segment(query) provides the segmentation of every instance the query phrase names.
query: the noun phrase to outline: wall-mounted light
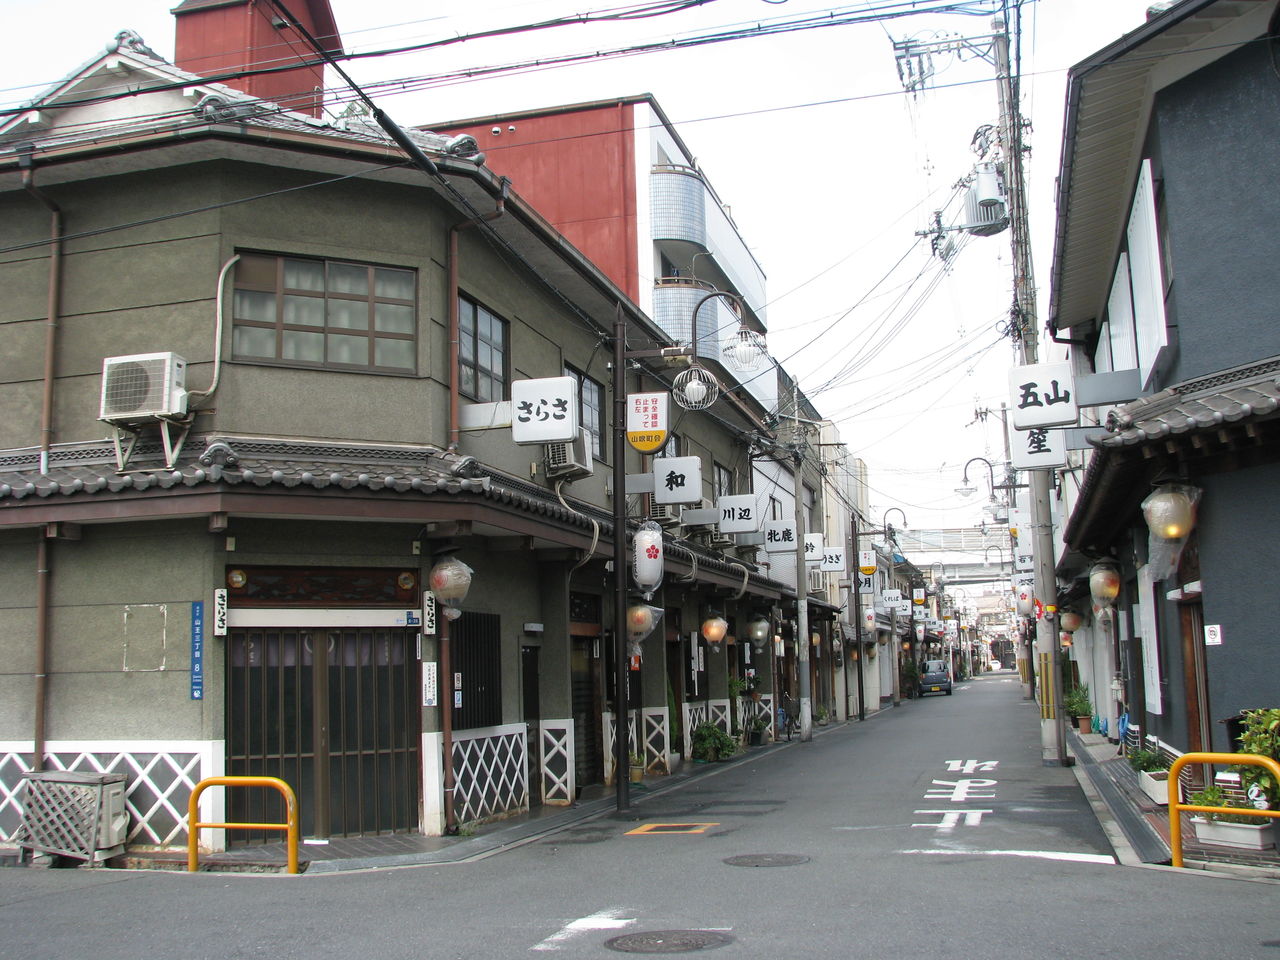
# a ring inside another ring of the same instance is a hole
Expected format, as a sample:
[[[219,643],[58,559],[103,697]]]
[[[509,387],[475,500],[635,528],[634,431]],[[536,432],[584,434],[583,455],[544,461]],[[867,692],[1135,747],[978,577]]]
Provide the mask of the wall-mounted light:
[[[770,622],[764,618],[758,618],[748,623],[748,637],[754,649],[758,651],[762,650],[769,640],[771,631]]]
[[[1144,518],[1152,534],[1162,539],[1173,540],[1185,538],[1194,528],[1196,507],[1200,493],[1198,488],[1177,484],[1163,484],[1155,489],[1142,503]]]
[[[1119,572],[1113,563],[1103,561],[1095,563],[1089,573],[1089,588],[1094,604],[1099,607],[1109,607],[1119,594],[1121,584]]]
[[[705,620],[701,626],[701,634],[711,647],[713,651],[718,651],[721,643],[724,639],[728,628],[727,622],[721,617],[714,616]]]

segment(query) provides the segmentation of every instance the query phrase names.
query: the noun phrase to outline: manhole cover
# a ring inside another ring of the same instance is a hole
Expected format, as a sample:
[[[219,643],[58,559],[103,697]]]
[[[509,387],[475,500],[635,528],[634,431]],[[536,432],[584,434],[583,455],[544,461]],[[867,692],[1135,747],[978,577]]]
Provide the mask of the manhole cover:
[[[725,859],[724,863],[732,866],[749,867],[773,867],[798,865],[809,862],[810,857],[801,855],[775,854],[758,854],[737,856]]]
[[[605,941],[605,946],[616,951],[636,953],[659,954],[691,952],[719,947],[733,942],[735,938],[719,932],[695,930],[667,930],[626,934]]]

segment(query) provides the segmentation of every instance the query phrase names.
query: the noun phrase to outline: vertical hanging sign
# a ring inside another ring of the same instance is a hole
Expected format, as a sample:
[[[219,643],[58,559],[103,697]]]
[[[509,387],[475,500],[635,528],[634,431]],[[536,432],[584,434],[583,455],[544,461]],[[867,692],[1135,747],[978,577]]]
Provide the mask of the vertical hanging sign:
[[[190,700],[203,700],[203,654],[204,632],[204,601],[193,601],[192,605],[191,624],[191,679]]]
[[[228,591],[224,588],[214,589],[213,636],[218,637],[223,637],[227,635],[229,623],[228,610]]]

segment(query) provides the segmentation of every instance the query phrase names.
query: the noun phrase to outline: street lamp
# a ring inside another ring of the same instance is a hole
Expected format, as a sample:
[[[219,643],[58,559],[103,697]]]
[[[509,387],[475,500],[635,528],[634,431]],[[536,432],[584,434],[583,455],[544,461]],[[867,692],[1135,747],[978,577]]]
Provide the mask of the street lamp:
[[[712,648],[714,652],[718,652],[727,632],[728,626],[727,621],[718,615],[707,618],[701,625],[701,634]]]
[[[472,580],[472,569],[453,556],[456,547],[444,547],[437,554],[438,559],[428,575],[428,583],[435,597],[443,607],[439,633],[439,655],[441,675],[444,679],[446,691],[454,692],[449,623],[461,616],[460,605],[469,590]],[[444,810],[445,816],[444,834],[455,835],[459,832],[454,807],[453,732],[453,696],[441,696],[440,713]]]
[[[1094,603],[1097,607],[1105,609],[1109,607],[1119,594],[1121,582],[1119,573],[1115,565],[1106,561],[1101,561],[1094,564],[1089,573],[1089,589]]]

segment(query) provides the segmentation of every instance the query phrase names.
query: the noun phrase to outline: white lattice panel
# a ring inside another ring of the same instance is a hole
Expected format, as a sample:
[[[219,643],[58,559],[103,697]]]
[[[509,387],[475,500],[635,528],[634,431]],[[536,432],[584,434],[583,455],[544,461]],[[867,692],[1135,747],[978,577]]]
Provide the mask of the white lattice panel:
[[[708,716],[710,721],[718,726],[727,733],[731,733],[731,724],[729,708],[729,700],[708,700]]]
[[[542,784],[542,801],[547,804],[572,804],[575,794],[575,761],[574,725],[572,719],[560,720],[543,720],[540,725]]]
[[[670,772],[668,720],[668,710],[664,707],[643,709],[645,766],[648,771],[665,774]]]
[[[710,712],[707,702],[695,702],[683,704],[684,718],[683,739],[684,756],[688,757],[692,755],[692,744],[691,740],[692,732],[696,727],[710,719]]]
[[[604,761],[604,774],[606,784],[611,783],[613,778],[614,764],[614,757],[616,752],[615,739],[614,714],[605,710],[602,714],[602,722],[605,752]],[[639,752],[636,748],[640,742],[637,737],[637,719],[635,711],[631,711],[628,715],[628,743],[630,748],[629,752]]]
[[[64,742],[49,742],[45,757],[44,769],[99,773],[123,773],[127,778],[125,800],[130,822],[128,844],[164,847],[185,847],[187,836],[187,812],[190,795],[200,779],[221,774],[222,742],[191,741],[137,742]],[[11,840],[21,819],[21,784],[32,758],[29,744],[0,743],[0,839]],[[205,798],[215,797],[215,812],[209,819],[222,820],[222,798],[213,790]]]
[[[757,717],[763,717],[771,732],[776,731],[776,713],[773,708],[774,701],[772,695],[761,695],[760,699],[745,698],[741,702],[744,706],[743,723],[748,724]]]
[[[524,724],[472,731],[459,731],[454,735],[453,758],[455,780],[454,809],[458,823],[478,822],[528,809],[527,761],[525,752],[527,731]]]

